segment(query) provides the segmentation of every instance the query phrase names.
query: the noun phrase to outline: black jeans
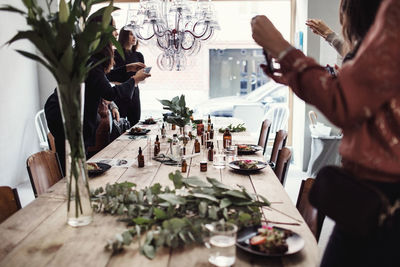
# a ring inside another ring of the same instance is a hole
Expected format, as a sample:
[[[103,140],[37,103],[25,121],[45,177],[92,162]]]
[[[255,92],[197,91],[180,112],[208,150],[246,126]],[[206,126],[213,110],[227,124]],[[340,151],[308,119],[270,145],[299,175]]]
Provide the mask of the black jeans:
[[[400,210],[397,210],[389,225],[386,225],[375,233],[365,236],[356,236],[339,225],[336,225],[329,240],[321,263],[321,267],[344,267],[348,266],[355,267],[400,267]],[[372,183],[376,186],[388,197],[393,205],[395,199],[400,197],[400,184]],[[361,220],[359,223],[362,224]]]

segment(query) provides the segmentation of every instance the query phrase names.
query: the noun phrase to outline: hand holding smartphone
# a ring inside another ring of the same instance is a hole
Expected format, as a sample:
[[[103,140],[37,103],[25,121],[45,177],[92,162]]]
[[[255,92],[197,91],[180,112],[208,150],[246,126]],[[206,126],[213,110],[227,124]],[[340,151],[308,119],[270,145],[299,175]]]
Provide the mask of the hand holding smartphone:
[[[144,67],[144,72],[148,74],[149,74],[152,68],[153,67],[146,67],[145,69]]]

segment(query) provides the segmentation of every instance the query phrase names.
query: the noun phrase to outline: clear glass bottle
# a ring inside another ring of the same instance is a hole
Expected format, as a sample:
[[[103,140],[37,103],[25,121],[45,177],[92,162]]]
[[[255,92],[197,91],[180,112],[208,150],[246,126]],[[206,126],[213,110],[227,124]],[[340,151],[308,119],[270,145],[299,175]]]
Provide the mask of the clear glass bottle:
[[[180,157],[181,151],[179,141],[177,134],[174,134],[171,142],[170,149],[172,156],[172,157],[175,161],[180,162]]]

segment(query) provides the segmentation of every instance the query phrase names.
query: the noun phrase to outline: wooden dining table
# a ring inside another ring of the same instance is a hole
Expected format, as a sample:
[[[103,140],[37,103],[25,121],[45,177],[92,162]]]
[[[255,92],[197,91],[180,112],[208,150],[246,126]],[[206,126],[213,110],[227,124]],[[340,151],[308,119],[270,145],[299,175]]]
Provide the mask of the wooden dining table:
[[[212,266],[208,261],[208,250],[205,246],[197,245],[175,249],[164,247],[158,250],[155,258],[151,260],[141,254],[137,242],[127,246],[122,253],[114,255],[104,248],[108,240],[114,239],[115,235],[126,230],[126,224],[119,221],[117,216],[95,213],[92,224],[75,228],[67,225],[66,220],[67,211],[66,180],[62,179],[28,205],[0,224],[0,266],[72,266],[76,267],[119,266]],[[204,180],[208,177],[215,178],[224,183],[235,187],[240,185],[253,192],[264,196],[271,202],[271,206],[262,208],[264,220],[278,223],[277,226],[289,229],[301,236],[305,244],[303,248],[295,254],[276,257],[257,256],[236,248],[236,261],[234,266],[299,266],[310,267],[319,265],[320,254],[317,243],[312,233],[272,170],[269,166],[255,173],[238,173],[227,167],[218,170],[212,166],[212,162],[208,162],[207,171],[201,173],[199,164],[202,158],[201,154],[187,159],[188,170],[183,177],[196,176]],[[148,148],[153,150],[153,146],[148,146],[147,138],[151,138],[154,145],[155,134],[161,137],[159,125],[138,125],[152,130],[142,138],[132,138],[125,134],[111,143],[105,148],[92,157],[90,161],[105,159],[124,159],[134,163],[127,167],[114,166],[104,173],[89,180],[91,190],[109,184],[127,181],[135,183],[138,190],[156,183],[173,187],[173,183],[168,179],[168,174],[180,169],[180,167],[167,165],[153,160],[145,162],[145,167],[139,168],[136,160],[140,146],[146,156]],[[242,133],[232,133],[233,143],[255,143],[247,132]],[[167,138],[161,139],[161,153],[168,153],[169,145]],[[214,143],[217,148],[222,145],[222,134],[215,134]],[[254,155],[242,156],[246,158],[264,160],[261,150]],[[188,156],[193,150],[193,140],[186,145]],[[168,137],[179,131],[168,129]]]

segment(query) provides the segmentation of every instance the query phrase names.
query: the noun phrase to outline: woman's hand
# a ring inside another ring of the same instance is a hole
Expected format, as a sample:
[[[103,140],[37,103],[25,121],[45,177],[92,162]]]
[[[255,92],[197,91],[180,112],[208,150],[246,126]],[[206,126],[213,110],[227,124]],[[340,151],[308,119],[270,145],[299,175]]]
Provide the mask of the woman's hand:
[[[279,53],[291,46],[282,36],[280,32],[276,29],[272,23],[265,15],[260,15],[255,17],[251,20],[252,36],[256,43],[263,47],[267,51],[275,58],[279,57]]]
[[[114,108],[111,110],[112,114],[112,118],[113,118],[117,121],[121,120],[120,119],[120,114],[118,108]]]
[[[145,72],[144,73],[144,69],[139,69],[141,70],[138,70],[134,76],[131,77],[135,80],[135,84],[137,84],[141,81],[142,81],[151,76],[152,75]]]
[[[326,39],[329,34],[333,33],[333,32],[322,20],[318,19],[309,19],[306,21],[306,25],[310,28],[312,32],[318,35],[319,35],[325,39]]]
[[[146,66],[145,64],[140,62],[135,62],[137,63],[131,63],[126,65],[127,72],[136,72],[141,69],[145,68]]]

